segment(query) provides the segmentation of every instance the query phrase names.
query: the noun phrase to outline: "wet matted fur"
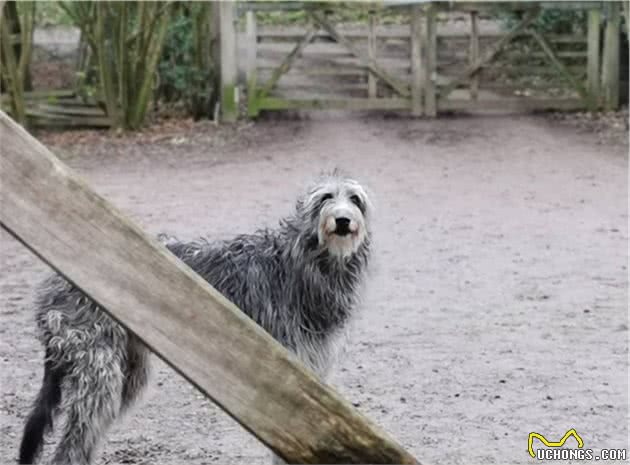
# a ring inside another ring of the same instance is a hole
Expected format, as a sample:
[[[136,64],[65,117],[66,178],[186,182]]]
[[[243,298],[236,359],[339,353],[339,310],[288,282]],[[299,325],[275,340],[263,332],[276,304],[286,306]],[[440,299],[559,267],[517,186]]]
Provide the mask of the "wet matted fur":
[[[238,236],[230,241],[210,242],[203,240],[185,243],[165,237],[165,245],[182,260],[323,378],[327,375],[335,354],[336,344],[357,303],[370,252],[370,202],[364,188],[354,180],[336,173],[324,176],[299,199],[294,214],[280,221],[279,228]],[[147,384],[149,373],[149,351],[139,340],[111,318],[77,288],[57,274],[43,282],[36,303],[36,316],[40,339],[46,351],[43,384],[26,423],[19,456],[20,463],[31,463],[36,460],[42,446],[44,434],[52,429],[54,417],[60,412],[67,417],[51,463],[59,465],[88,464],[93,458],[95,449],[113,421],[129,407]]]

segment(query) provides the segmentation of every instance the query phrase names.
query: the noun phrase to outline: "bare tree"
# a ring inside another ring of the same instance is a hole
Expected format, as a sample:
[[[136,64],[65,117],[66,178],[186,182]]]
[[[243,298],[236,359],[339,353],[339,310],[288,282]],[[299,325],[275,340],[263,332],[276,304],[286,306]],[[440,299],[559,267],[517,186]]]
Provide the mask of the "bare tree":
[[[19,15],[16,1],[8,1],[1,4],[0,25],[0,78],[2,89],[7,91],[10,97],[9,101],[12,115],[22,125],[26,124],[26,109],[24,95],[25,88],[30,88],[29,64],[31,59],[36,2],[21,2]]]
[[[101,2],[62,2],[61,5],[85,37],[97,64],[99,80],[100,97],[104,103],[108,114],[115,128],[136,129],[142,125],[151,95],[157,67],[166,33],[169,18],[170,2],[128,2],[103,1]]]

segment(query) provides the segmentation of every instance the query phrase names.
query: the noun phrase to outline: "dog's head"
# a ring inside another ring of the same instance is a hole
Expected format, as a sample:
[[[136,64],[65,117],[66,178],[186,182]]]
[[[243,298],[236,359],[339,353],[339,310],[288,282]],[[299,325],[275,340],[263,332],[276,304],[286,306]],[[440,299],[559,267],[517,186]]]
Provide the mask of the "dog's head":
[[[305,198],[298,202],[298,211],[311,227],[311,231],[316,235],[319,248],[327,250],[330,255],[339,258],[347,258],[354,254],[369,237],[369,221],[372,207],[367,192],[358,182],[336,171],[323,177],[310,188]]]

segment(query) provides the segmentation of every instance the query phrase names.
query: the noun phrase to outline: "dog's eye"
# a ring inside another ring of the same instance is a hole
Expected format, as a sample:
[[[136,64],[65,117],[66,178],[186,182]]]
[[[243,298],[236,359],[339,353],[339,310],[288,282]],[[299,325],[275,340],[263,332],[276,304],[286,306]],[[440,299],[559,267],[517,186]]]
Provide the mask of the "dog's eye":
[[[333,195],[329,193],[328,194],[324,194],[321,199],[321,203],[323,203],[327,201],[332,199],[333,197]]]
[[[362,208],[362,204],[361,200],[358,195],[352,195],[350,198],[351,202],[355,204],[357,207],[361,209]]]

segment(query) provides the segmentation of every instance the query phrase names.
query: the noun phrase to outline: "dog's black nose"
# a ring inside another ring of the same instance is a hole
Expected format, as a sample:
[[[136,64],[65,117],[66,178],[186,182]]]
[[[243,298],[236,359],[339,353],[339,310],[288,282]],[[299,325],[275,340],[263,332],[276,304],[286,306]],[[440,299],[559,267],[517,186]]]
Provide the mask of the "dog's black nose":
[[[335,219],[336,225],[335,232],[337,235],[344,236],[350,233],[350,218],[340,217]]]

